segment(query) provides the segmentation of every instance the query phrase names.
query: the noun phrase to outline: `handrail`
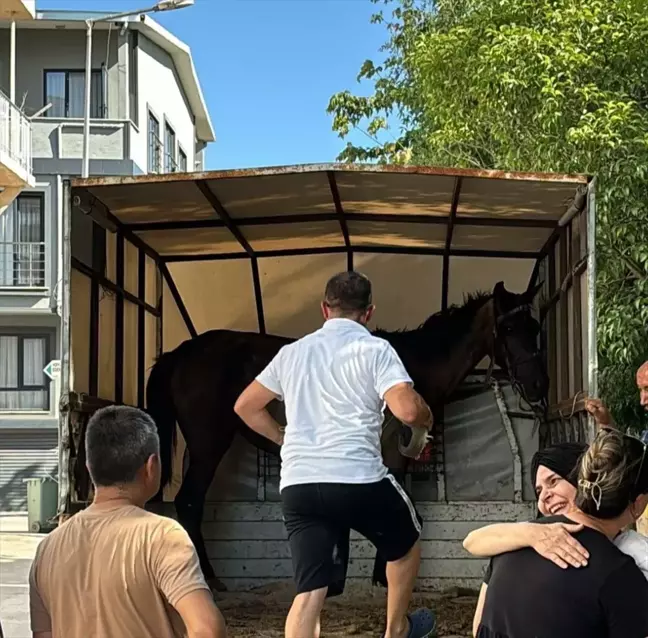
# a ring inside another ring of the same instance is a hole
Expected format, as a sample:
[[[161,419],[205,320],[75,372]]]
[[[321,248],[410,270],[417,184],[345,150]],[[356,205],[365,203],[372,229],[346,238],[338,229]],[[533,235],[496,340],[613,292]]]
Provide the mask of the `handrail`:
[[[0,90],[0,152],[5,153],[21,166],[27,173],[32,174],[32,127],[30,119]]]

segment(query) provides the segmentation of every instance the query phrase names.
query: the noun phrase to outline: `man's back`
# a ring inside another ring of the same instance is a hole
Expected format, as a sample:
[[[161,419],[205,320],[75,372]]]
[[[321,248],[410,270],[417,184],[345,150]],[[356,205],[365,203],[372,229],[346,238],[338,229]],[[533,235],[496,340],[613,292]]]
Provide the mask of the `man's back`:
[[[186,533],[175,521],[151,513],[132,505],[92,506],[73,517],[43,540],[38,549],[30,577],[33,632],[50,631],[55,635],[71,638],[136,636],[140,638],[174,638],[184,635],[183,623],[172,606],[187,594],[198,589],[208,589],[203,577],[192,545]]]
[[[586,568],[571,568],[564,570],[542,557],[530,548],[503,554],[493,558],[487,576],[488,588],[478,638],[524,638],[531,636],[542,638],[645,638],[648,634],[648,584],[632,559],[624,554],[600,532],[586,528],[575,534],[575,538],[588,550],[590,557]],[[539,520],[544,523],[572,521],[561,515]]]
[[[284,348],[276,359],[258,378],[261,383],[283,398],[285,402],[287,424],[282,452],[282,488],[289,485],[309,483],[368,483],[381,480],[387,473],[380,455],[380,432],[383,419],[382,410],[384,392],[397,383],[412,381],[392,347],[385,341],[375,337],[362,325],[349,319],[335,318],[327,321],[321,329]]]

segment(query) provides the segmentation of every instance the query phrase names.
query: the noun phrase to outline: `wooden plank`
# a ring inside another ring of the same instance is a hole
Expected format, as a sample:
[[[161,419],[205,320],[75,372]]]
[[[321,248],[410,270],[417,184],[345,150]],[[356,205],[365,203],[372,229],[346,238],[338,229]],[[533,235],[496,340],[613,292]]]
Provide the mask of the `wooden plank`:
[[[212,563],[217,577],[222,578],[291,578],[293,573],[292,561],[288,559],[263,559],[246,561],[226,559],[220,559]],[[462,559],[439,559],[437,560],[422,560],[419,572],[419,578],[483,578],[488,561],[483,559],[466,560]],[[349,561],[347,574],[349,578],[371,578],[374,567],[373,559],[357,559]]]
[[[287,538],[283,522],[249,522],[216,522],[203,524],[202,530],[205,540],[281,540]],[[423,526],[421,538],[425,540],[462,540],[473,530],[483,527],[485,521],[439,522],[432,522],[426,521]],[[352,531],[351,538],[360,541],[363,537]]]
[[[416,503],[416,507],[423,519],[429,521],[491,521],[526,520],[534,517],[534,504],[530,503],[492,502],[452,502],[448,503],[422,502]],[[223,522],[282,522],[281,503],[237,502],[224,502],[222,503],[206,503],[203,521],[208,522],[214,521]]]
[[[291,550],[287,540],[248,540],[244,541],[226,540],[206,542],[207,552],[210,559],[250,560],[255,559],[291,559]],[[464,549],[461,540],[431,540],[422,544],[422,559],[457,559],[476,560]],[[368,540],[353,540],[350,544],[350,557],[354,559],[373,559],[375,552],[375,548]]]

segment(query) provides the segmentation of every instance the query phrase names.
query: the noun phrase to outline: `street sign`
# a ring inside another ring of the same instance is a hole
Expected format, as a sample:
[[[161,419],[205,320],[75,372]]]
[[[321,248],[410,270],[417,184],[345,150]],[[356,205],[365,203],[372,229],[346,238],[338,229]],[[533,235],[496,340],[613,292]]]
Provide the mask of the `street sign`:
[[[61,360],[51,360],[48,364],[42,371],[52,380],[58,379],[60,377],[61,369]]]

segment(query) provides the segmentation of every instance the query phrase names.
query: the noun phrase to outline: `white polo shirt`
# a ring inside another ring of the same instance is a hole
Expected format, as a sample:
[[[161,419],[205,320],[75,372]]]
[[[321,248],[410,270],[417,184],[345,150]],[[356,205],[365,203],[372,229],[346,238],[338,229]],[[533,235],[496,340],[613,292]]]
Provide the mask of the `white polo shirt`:
[[[257,381],[284,400],[287,424],[281,454],[282,460],[280,490],[291,485],[311,483],[370,483],[382,480],[388,474],[381,455],[380,437],[384,413],[384,394],[396,384],[412,381],[398,355],[388,342],[371,334],[364,326],[350,319],[336,318],[326,321],[320,329],[284,347],[258,376]]]

